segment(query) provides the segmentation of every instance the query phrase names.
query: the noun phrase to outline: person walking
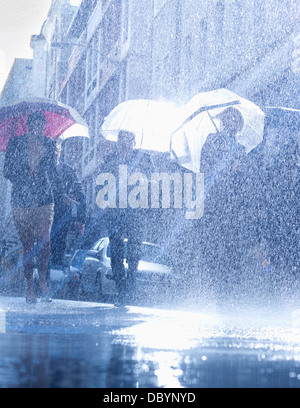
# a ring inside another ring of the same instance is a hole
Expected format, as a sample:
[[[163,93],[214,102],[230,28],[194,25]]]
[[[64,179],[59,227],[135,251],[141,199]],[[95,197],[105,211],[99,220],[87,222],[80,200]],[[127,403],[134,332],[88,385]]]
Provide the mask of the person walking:
[[[135,289],[135,276],[139,261],[144,229],[146,221],[146,209],[142,208],[121,208],[118,202],[116,208],[105,208],[104,221],[107,225],[110,242],[111,252],[111,262],[112,272],[117,286],[118,294],[116,305],[120,305],[125,304],[134,293]],[[149,155],[140,150],[134,149],[135,143],[135,135],[131,132],[121,130],[118,135],[117,148],[115,152],[108,156],[105,163],[102,168],[103,172],[113,174],[116,180],[117,189],[124,188],[119,172],[119,166],[126,165],[127,179],[134,173],[144,174],[149,179],[152,164]],[[124,266],[125,248],[124,238],[127,238],[127,252],[126,256],[128,265],[128,270],[126,275]]]
[[[243,129],[244,121],[242,114],[235,107],[229,107],[219,114],[218,117],[221,122],[221,130],[218,132],[209,134],[203,146],[201,154],[200,171],[205,174],[206,194],[207,195],[215,182],[220,177],[233,172],[237,169],[241,161],[246,156],[245,149],[237,140],[237,134]]]
[[[238,238],[241,234],[241,228],[245,227],[239,220],[238,216],[240,209],[237,208],[240,193],[239,188],[242,182],[242,175],[243,163],[246,157],[245,148],[237,142],[237,135],[243,129],[244,121],[242,114],[235,107],[229,107],[218,115],[221,122],[221,130],[216,133],[209,134],[203,146],[201,154],[200,171],[204,173],[204,216],[198,223],[196,230],[201,249],[199,257],[199,262],[207,275],[213,278],[213,286],[217,296],[222,300],[227,295],[226,290],[238,267],[241,257]]]
[[[68,201],[56,190],[54,197],[54,218],[51,231],[51,267],[62,268],[64,263],[64,257],[66,249],[68,232],[72,228],[76,234],[77,238],[83,237],[85,228],[86,214],[86,200],[82,185],[78,177],[75,169],[69,165],[65,163],[64,144],[57,142],[57,169],[65,195],[69,197]]]
[[[50,233],[54,212],[54,191],[59,195],[64,196],[63,189],[57,171],[55,152],[56,148],[55,141],[46,137],[43,132],[46,122],[46,118],[42,112],[37,111],[28,115],[27,124],[28,132],[21,136],[12,137],[8,143],[4,163],[4,177],[11,181],[12,185],[11,201],[13,220],[23,247],[23,269],[26,282],[26,302],[35,304],[37,300],[33,278],[35,251],[35,239],[37,239],[38,249],[38,265],[39,285],[42,296],[42,301],[51,302],[50,291],[47,284],[47,275],[50,252]]]

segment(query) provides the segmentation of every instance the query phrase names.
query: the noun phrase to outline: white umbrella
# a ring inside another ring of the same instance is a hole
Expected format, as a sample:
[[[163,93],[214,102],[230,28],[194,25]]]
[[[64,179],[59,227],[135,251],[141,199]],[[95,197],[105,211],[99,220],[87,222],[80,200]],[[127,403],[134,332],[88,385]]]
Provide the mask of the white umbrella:
[[[200,172],[200,159],[202,147],[208,135],[219,130],[219,120],[217,117],[221,112],[229,106],[233,106],[241,112],[244,120],[244,125],[242,130],[237,136],[237,141],[245,147],[247,154],[263,140],[263,136],[265,113],[254,103],[226,89],[223,88],[212,91],[197,94],[180,109],[181,123],[173,133],[171,139],[171,150],[181,165],[196,172]]]
[[[63,141],[69,138],[74,137],[84,137],[89,138],[89,128],[86,126],[79,124],[74,124],[64,132],[62,134],[59,138],[60,141]]]
[[[145,150],[160,152],[169,152],[170,146],[170,137],[175,125],[176,118],[178,117],[178,109],[172,103],[161,101],[141,99],[129,100],[121,103],[114,108],[105,119],[101,129],[103,136],[108,140],[117,142],[118,134],[120,130],[126,130],[135,134],[136,138],[136,147]]]

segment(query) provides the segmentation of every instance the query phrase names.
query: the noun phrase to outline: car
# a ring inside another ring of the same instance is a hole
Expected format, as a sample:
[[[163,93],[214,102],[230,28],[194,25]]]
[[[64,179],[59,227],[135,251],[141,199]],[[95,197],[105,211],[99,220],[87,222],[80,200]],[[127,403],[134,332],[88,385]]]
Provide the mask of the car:
[[[65,270],[63,288],[61,292],[61,297],[68,299],[77,299],[78,295],[79,285],[83,265],[87,255],[88,251],[87,249],[79,249],[74,252],[69,261],[66,269]]]
[[[117,294],[117,290],[111,267],[111,260],[110,243],[108,237],[104,237],[97,241],[91,250],[87,251],[80,276],[78,297],[81,299],[97,301],[103,301],[109,299],[113,299]],[[163,298],[167,291],[171,292],[173,288],[178,286],[179,278],[171,267],[167,257],[162,254],[161,246],[150,242],[142,242],[141,256],[135,278],[137,292],[139,297],[147,297],[150,299],[158,298],[161,294]],[[127,239],[124,239],[124,252],[125,250],[124,258],[125,274],[129,266],[126,261]]]

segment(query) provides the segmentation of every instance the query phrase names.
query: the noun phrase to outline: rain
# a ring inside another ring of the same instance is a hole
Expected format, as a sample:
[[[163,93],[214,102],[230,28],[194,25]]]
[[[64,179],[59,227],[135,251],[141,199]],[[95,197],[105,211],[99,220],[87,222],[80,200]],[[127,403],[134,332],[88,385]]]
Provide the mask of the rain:
[[[299,171],[299,59],[300,33],[298,0],[209,0],[102,0],[90,1],[53,0],[38,31],[30,33],[32,57],[15,59],[4,83],[0,98],[0,241],[1,256],[0,279],[0,388],[103,388],[102,402],[200,402],[196,388],[300,388]],[[47,237],[38,227],[40,210],[50,205],[52,217]],[[72,188],[60,181],[63,165],[72,169],[74,176]],[[43,114],[42,140],[32,129],[37,110]],[[6,52],[0,31],[1,72]],[[59,218],[58,200],[63,197],[66,208]],[[124,392],[109,392],[116,388],[125,388]],[[137,388],[152,389],[147,394]]]

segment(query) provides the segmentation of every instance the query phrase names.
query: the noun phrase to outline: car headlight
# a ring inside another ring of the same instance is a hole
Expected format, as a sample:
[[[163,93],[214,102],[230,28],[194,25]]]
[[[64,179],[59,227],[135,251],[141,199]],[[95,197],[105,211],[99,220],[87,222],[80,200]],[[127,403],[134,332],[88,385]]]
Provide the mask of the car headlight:
[[[69,269],[69,273],[68,275],[70,279],[73,279],[78,280],[80,277],[80,271],[79,269],[72,266],[70,266]]]

